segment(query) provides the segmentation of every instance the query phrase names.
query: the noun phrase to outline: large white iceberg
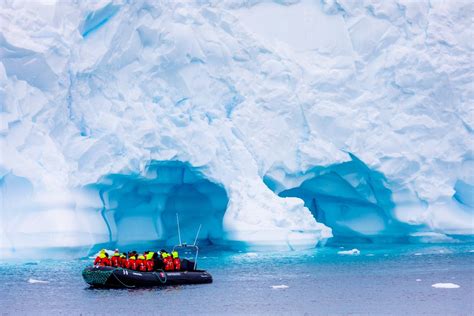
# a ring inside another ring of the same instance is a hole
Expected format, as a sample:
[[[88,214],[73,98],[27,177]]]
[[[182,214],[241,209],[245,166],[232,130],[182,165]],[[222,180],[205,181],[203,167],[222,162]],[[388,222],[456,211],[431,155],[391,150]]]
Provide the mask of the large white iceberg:
[[[0,200],[0,256],[5,257],[49,249],[72,251],[75,256],[84,255],[100,244],[125,245],[158,241],[176,242],[175,212],[180,213],[185,239],[190,242],[200,222],[204,226],[200,237],[213,243],[248,247],[307,248],[324,242],[333,235],[349,238],[390,236],[414,238],[421,232],[459,236],[474,235],[474,117],[472,4],[468,1],[440,2],[386,1],[181,1],[99,1],[69,3],[51,0],[45,1],[4,1],[0,9]]]

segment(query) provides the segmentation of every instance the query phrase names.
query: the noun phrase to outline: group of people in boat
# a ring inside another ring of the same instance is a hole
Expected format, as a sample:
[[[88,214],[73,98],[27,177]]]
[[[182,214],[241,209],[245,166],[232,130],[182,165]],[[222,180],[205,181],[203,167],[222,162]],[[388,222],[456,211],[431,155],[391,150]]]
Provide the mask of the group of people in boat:
[[[120,268],[124,268],[138,271],[147,272],[158,270],[173,271],[188,270],[191,262],[185,259],[181,260],[177,251],[173,251],[170,253],[163,249],[158,252],[146,251],[143,253],[137,253],[135,250],[127,253],[121,253],[117,248],[110,257],[105,249],[102,249],[99,253],[94,262],[94,265],[99,266],[110,266]]]

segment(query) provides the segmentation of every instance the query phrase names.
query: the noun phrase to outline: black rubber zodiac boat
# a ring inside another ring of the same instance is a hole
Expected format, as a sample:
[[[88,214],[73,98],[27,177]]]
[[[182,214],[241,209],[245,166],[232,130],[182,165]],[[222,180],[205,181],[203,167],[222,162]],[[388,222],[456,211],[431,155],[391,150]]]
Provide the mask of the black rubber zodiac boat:
[[[182,271],[167,271],[159,270],[151,272],[144,272],[132,270],[124,268],[104,267],[94,266],[85,268],[82,273],[85,282],[94,287],[107,288],[125,288],[146,287],[191,284],[195,284],[212,283],[212,277],[206,270],[196,270],[197,265],[198,247],[194,245],[181,245],[173,248],[173,250],[180,249],[180,253],[189,252],[192,247],[195,252],[195,257],[190,269]]]

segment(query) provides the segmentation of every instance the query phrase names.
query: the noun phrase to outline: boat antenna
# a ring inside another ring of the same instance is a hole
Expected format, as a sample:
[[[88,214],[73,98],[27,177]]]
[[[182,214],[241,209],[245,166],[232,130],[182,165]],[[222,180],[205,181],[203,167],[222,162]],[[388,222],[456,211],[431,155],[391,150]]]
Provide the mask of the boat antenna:
[[[195,238],[193,246],[194,245],[195,246],[200,232],[202,225],[200,224]]]
[[[180,230],[179,219],[178,213],[176,213],[177,227],[178,231],[179,243],[180,247],[182,245],[181,238]]]

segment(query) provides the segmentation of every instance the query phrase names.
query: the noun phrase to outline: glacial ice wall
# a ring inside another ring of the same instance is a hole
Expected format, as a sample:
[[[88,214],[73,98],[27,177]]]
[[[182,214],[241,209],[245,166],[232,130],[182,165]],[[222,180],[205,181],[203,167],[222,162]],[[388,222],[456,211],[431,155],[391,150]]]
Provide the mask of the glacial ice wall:
[[[208,194],[193,186],[188,187],[202,206],[211,194],[222,197],[217,208],[209,207],[200,220],[210,223],[203,238],[232,245],[272,246],[290,249],[313,246],[331,237],[331,224],[335,234],[353,232],[339,217],[346,209],[357,225],[357,235],[372,235],[387,231],[416,236],[473,235],[474,144],[473,139],[473,5],[468,1],[441,2],[387,1],[189,1],[99,1],[69,3],[51,0],[34,2],[3,0],[0,10],[0,149],[0,185],[1,189],[0,250],[4,257],[28,248],[78,249],[77,253],[87,252],[94,245],[110,242],[130,242],[171,237],[167,221],[137,201],[153,201],[156,179],[147,177],[153,164],[183,162],[193,175],[214,189]],[[367,191],[369,181],[350,155],[383,179],[385,199],[376,199]],[[325,226],[299,189],[309,185],[325,216]],[[385,225],[376,230],[363,219],[366,215]],[[129,227],[141,225],[154,234],[143,236]],[[110,202],[100,193],[105,190],[119,194]],[[169,195],[149,208],[166,210],[157,206],[176,195]],[[361,203],[373,211],[367,213],[351,206]],[[183,221],[192,221],[193,213],[184,210]],[[338,166],[349,166],[349,171],[330,173]],[[319,192],[326,187],[336,188],[324,196]],[[293,189],[299,191],[289,197],[281,192]],[[133,205],[118,203],[120,199],[137,202]],[[327,204],[327,195],[336,202]]]

